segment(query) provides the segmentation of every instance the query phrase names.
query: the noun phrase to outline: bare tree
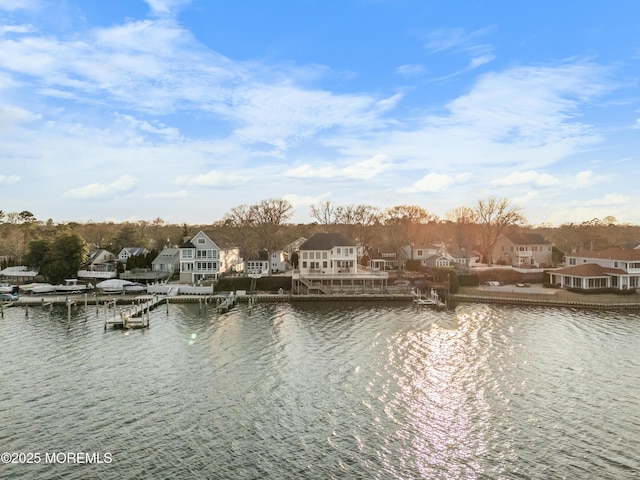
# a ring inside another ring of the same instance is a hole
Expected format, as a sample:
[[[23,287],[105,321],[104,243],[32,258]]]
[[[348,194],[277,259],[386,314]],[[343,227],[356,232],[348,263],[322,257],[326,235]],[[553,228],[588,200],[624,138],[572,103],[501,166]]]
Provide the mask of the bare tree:
[[[259,249],[267,249],[267,253],[274,249],[279,240],[278,235],[280,228],[292,215],[293,206],[290,202],[284,199],[270,199],[262,200],[259,204],[252,206],[254,221],[259,233]]]
[[[457,248],[464,254],[465,262],[468,264],[470,246],[472,246],[473,229],[475,226],[475,216],[474,211],[469,207],[463,206],[452,209],[445,214],[445,218],[454,224],[454,236]]]
[[[492,259],[491,255],[498,238],[506,232],[511,227],[524,224],[526,220],[519,207],[512,206],[508,198],[499,198],[491,197],[486,200],[479,200],[476,205],[472,210],[474,214],[474,220],[480,229],[481,239],[481,247],[484,258],[488,265],[492,265]]]
[[[311,216],[317,220],[319,225],[323,226],[326,232],[329,228],[337,223],[337,208],[332,205],[330,201],[321,202],[318,206],[315,205],[311,205]]]

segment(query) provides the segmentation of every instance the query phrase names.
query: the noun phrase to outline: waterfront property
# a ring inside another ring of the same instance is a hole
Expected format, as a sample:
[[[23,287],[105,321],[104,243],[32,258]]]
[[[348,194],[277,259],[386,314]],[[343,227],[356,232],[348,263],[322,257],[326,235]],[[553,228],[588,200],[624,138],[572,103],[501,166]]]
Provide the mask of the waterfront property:
[[[387,287],[388,272],[370,270],[358,264],[357,246],[341,234],[337,233],[317,233],[312,236],[300,246],[299,269],[294,270],[292,276],[292,289],[294,293],[314,293],[327,294],[349,292],[360,293],[385,291]]]
[[[78,277],[87,280],[103,280],[117,277],[117,260],[114,254],[104,249],[98,249],[91,252],[86,262],[83,264],[78,272]]]
[[[625,290],[638,287],[640,283],[640,249],[627,249],[615,247],[599,251],[576,252],[566,256],[567,267],[555,270],[549,272],[551,284],[561,285],[566,288],[593,289],[613,288],[614,289]]]
[[[232,248],[222,249],[206,234],[201,230],[191,239],[185,242],[180,248],[180,281],[187,283],[198,283],[204,280],[217,280],[220,273],[233,270],[242,263],[238,248]]]
[[[510,265],[516,267],[547,267],[552,265],[552,243],[545,239],[542,235],[530,233],[521,233],[519,234],[510,234],[501,236],[497,241],[492,252],[492,264],[499,264]]]

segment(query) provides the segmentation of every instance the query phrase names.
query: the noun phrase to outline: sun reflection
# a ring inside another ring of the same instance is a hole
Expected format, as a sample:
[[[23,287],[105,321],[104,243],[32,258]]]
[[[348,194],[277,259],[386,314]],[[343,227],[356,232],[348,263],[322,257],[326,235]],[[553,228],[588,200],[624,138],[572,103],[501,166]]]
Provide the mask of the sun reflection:
[[[401,363],[397,383],[400,390],[397,395],[387,406],[386,413],[394,421],[401,417],[410,420],[396,432],[402,437],[410,440],[411,450],[404,453],[424,478],[472,478],[479,473],[474,466],[475,460],[487,450],[487,444],[482,425],[483,420],[481,412],[488,412],[489,408],[482,392],[475,389],[483,362],[478,358],[476,344],[480,335],[480,325],[491,313],[490,309],[481,308],[477,310],[462,310],[446,320],[446,326],[451,327],[451,322],[455,322],[454,328],[445,328],[435,320],[427,330],[406,332],[394,339],[390,349],[388,361]]]

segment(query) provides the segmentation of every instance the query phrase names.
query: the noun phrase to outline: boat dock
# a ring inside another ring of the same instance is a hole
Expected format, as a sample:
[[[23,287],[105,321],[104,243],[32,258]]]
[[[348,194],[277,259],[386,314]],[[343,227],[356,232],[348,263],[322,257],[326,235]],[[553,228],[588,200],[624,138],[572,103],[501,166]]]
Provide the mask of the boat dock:
[[[106,318],[104,326],[105,331],[110,326],[128,329],[135,328],[142,328],[149,327],[150,321],[150,311],[162,302],[162,298],[155,296],[145,299],[137,304],[133,304],[127,307],[121,307],[118,314]],[[115,310],[117,307],[114,299],[111,303]],[[106,305],[110,307],[111,305]]]
[[[447,304],[440,300],[440,297],[436,291],[432,289],[429,297],[423,297],[419,291],[413,293],[414,301],[418,306],[422,305],[431,306],[438,308],[446,308]]]

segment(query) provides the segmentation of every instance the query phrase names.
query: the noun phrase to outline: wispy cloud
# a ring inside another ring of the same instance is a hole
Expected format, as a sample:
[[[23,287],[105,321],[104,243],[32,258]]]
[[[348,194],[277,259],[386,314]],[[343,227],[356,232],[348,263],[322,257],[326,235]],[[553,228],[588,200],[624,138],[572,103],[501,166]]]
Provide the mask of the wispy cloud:
[[[430,173],[408,187],[398,189],[399,193],[437,192],[439,192],[457,183],[462,183],[470,178],[470,174],[466,173],[463,173],[453,176],[445,174]]]
[[[407,64],[396,67],[396,73],[404,77],[416,77],[422,75],[426,72],[426,68],[422,65],[418,64]]]
[[[179,176],[175,179],[174,183],[181,185],[186,185],[204,187],[221,187],[242,184],[249,182],[251,179],[250,175],[245,175],[237,173],[219,170],[212,170],[205,173],[191,176]]]
[[[533,170],[518,172],[514,172],[503,178],[492,180],[491,185],[496,186],[508,186],[515,185],[530,184],[541,187],[557,185],[561,183],[561,180],[554,176],[549,174],[537,172]]]
[[[588,170],[586,171],[582,171],[577,174],[574,179],[570,184],[573,188],[588,188],[607,179],[604,175],[597,175],[592,171]]]
[[[629,196],[616,193],[607,194],[600,198],[591,199],[581,203],[585,206],[608,206],[623,205],[629,202],[631,199]],[[574,202],[575,205],[579,202]]]
[[[14,175],[1,175],[0,173],[0,185],[9,185],[17,183],[21,180],[21,177]]]
[[[431,52],[440,52],[453,49],[468,49],[476,45],[479,39],[489,34],[493,29],[491,26],[486,28],[479,29],[472,31],[468,31],[462,28],[438,29],[433,30],[428,34],[425,48]]]
[[[99,199],[112,198],[120,194],[131,192],[137,184],[137,180],[129,175],[123,175],[116,180],[108,184],[100,183],[92,183],[76,189],[72,189],[66,192],[64,196],[69,198],[78,199]]]
[[[303,178],[345,179],[346,180],[371,179],[376,177],[385,171],[392,167],[392,163],[386,162],[386,156],[381,154],[377,154],[372,157],[363,161],[350,164],[346,166],[339,166],[331,164],[320,165],[316,164],[303,164],[285,171],[283,175],[288,177]]]

